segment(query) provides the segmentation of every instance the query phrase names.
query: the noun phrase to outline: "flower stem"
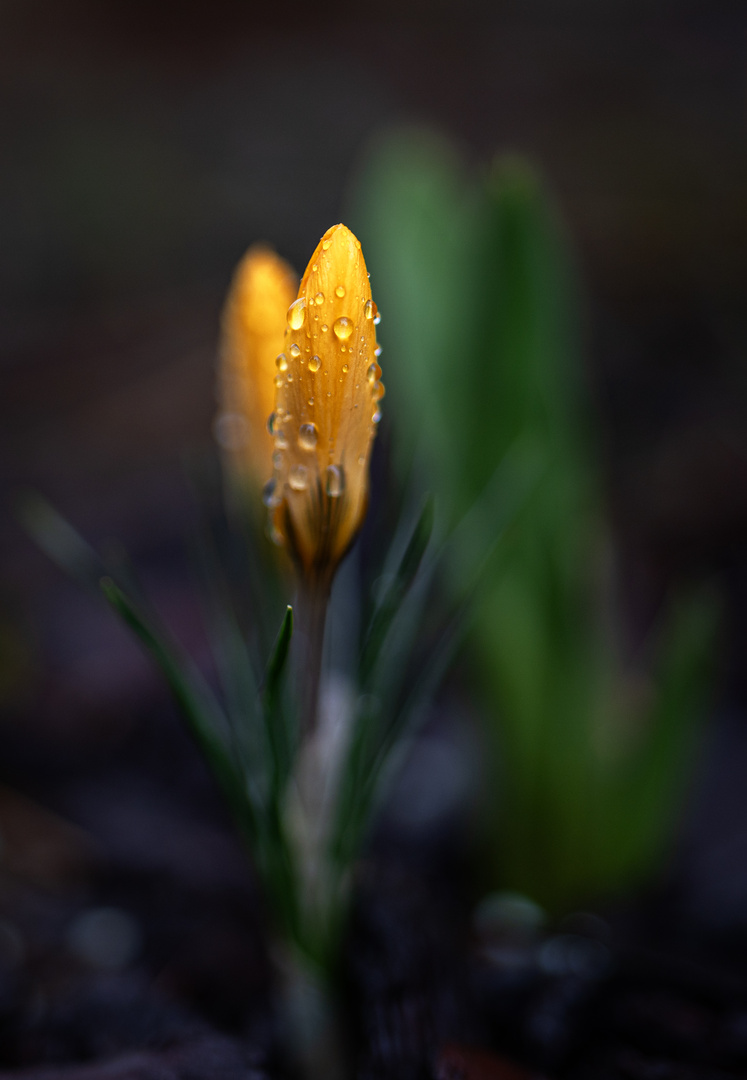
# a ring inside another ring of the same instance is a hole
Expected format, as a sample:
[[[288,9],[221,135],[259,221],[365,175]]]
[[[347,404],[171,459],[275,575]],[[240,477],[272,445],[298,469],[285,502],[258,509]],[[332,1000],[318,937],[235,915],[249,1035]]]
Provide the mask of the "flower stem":
[[[301,715],[301,740],[305,741],[316,729],[326,620],[331,582],[325,578],[302,582],[299,589],[298,602],[299,625],[301,644],[299,651],[299,675]]]

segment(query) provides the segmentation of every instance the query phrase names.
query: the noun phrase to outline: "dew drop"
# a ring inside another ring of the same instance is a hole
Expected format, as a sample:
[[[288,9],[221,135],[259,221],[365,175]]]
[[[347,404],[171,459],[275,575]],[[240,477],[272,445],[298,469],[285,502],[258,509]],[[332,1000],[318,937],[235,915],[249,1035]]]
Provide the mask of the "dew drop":
[[[325,297],[323,292],[319,291],[315,297],[315,301],[317,305],[323,305]]]
[[[331,239],[328,239],[323,242],[322,247],[324,251],[328,250],[332,243]]]
[[[345,297],[345,289],[342,285],[338,285],[335,290],[336,296],[341,299]]]
[[[303,465],[296,464],[291,467],[289,471],[288,481],[289,485],[293,491],[300,492],[306,490],[308,482],[307,475],[307,468]]]
[[[281,388],[284,384],[285,380],[282,374],[277,374],[274,378],[274,384],[277,389]]]
[[[275,363],[279,371],[283,372],[287,370],[288,365],[287,358],[285,353],[280,353],[277,357]]]
[[[370,320],[374,318],[375,310],[375,306],[372,300],[370,299],[365,302],[364,308],[364,314],[366,319]]]
[[[273,411],[268,418],[267,423],[267,429],[270,435],[274,435],[276,433],[277,419],[277,414]]]
[[[283,461],[283,455],[280,450],[275,450],[272,456],[273,467],[278,470],[282,467]]]
[[[354,326],[353,322],[349,317],[342,316],[336,320],[333,326],[333,330],[336,337],[343,342],[349,338],[353,332]]]
[[[276,433],[275,438],[275,446],[278,450],[282,450],[287,449],[288,445],[288,441],[287,437],[284,432],[281,430]]]
[[[275,478],[271,478],[263,487],[262,496],[263,503],[269,507],[277,506],[282,501],[277,492],[277,484]]]
[[[293,302],[288,309],[287,318],[288,324],[292,330],[299,330],[303,325],[305,319],[306,309],[305,299],[302,297]]]
[[[273,523],[270,523],[267,528],[267,534],[272,543],[279,547],[283,547],[285,542],[282,534]]]
[[[375,425],[379,423],[382,415],[381,410],[377,407],[372,417],[372,421]]]
[[[373,397],[374,401],[380,400],[385,394],[385,390],[384,385],[380,382],[376,382],[373,387]]]
[[[317,443],[317,430],[315,424],[311,423],[305,423],[300,426],[298,434],[298,442],[300,447],[306,451],[313,451]]]
[[[325,324],[322,324],[321,329],[322,332],[327,332],[328,328],[328,326],[325,322]]]
[[[382,347],[379,345],[377,345],[374,351],[374,355],[378,358],[381,355],[382,351]]]
[[[319,370],[321,365],[321,361],[318,355],[313,355],[308,362],[308,367],[311,372],[315,373]]]
[[[297,359],[301,353],[301,349],[296,343],[292,343],[289,349],[289,352],[292,358]]]
[[[377,310],[373,320],[375,326],[379,325],[381,321],[381,316],[379,312]]]
[[[372,386],[381,377],[381,369],[377,363],[372,362],[367,371],[367,380]]]
[[[342,373],[347,374],[349,370],[349,365],[345,363],[342,367]]]
[[[308,405],[311,407],[315,406],[314,405],[314,399],[313,397],[308,399]]]
[[[330,497],[335,498],[339,497],[343,492],[344,488],[344,474],[342,466],[331,465],[326,469],[325,486],[326,494]]]

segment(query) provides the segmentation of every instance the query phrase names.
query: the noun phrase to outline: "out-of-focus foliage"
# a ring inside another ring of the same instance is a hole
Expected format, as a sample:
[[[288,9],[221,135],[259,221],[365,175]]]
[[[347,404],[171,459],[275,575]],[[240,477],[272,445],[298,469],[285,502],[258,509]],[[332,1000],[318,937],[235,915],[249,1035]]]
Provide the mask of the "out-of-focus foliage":
[[[495,868],[493,884],[526,892],[556,912],[628,884],[650,868],[672,828],[703,706],[715,616],[713,601],[698,591],[679,596],[665,608],[636,662],[624,660],[615,618],[614,552],[607,523],[581,359],[578,294],[570,249],[541,181],[525,161],[504,157],[479,181],[467,173],[453,147],[427,133],[407,130],[375,145],[359,178],[353,209],[377,285],[395,441],[401,466],[426,468],[445,517],[479,534],[492,515],[470,511],[478,497],[483,508],[494,477],[502,474],[499,494],[533,480],[482,577],[471,644],[476,682],[482,692],[493,775],[486,813]],[[468,550],[487,550],[491,536],[471,536]],[[455,579],[465,572],[458,557],[451,565]]]

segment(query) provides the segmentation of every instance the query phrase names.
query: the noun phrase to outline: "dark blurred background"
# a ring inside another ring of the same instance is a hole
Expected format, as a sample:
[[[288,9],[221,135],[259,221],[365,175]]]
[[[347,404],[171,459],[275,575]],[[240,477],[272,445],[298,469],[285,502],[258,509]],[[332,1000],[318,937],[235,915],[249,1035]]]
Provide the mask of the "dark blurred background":
[[[497,151],[521,151],[544,173],[574,241],[587,300],[587,365],[599,413],[612,504],[631,567],[631,591],[657,596],[673,574],[715,572],[728,587],[727,623],[722,660],[728,702],[745,704],[747,498],[747,15],[742,4],[532,0],[498,3],[409,0],[372,6],[164,2],[2,0],[0,27],[0,706],[65,746],[68,728],[106,740],[103,712],[123,717],[153,694],[158,679],[103,608],[79,594],[35,548],[12,518],[12,501],[27,486],[42,490],[96,545],[118,537],[144,569],[159,604],[192,648],[204,648],[179,553],[192,510],[180,460],[184,450],[209,446],[215,406],[214,365],[220,308],[234,265],[250,242],[266,238],[301,271],[321,233],[345,214],[347,193],[371,138],[394,123],[422,122],[455,139],[474,166],[486,165]],[[738,825],[738,850],[747,849],[747,826]],[[13,780],[13,752],[7,752],[4,778]]]

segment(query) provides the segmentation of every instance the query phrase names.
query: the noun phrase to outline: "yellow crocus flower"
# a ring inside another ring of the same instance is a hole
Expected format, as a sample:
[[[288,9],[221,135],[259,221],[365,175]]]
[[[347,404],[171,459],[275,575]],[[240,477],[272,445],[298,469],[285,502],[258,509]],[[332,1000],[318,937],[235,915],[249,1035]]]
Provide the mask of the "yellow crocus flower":
[[[359,240],[341,223],[329,229],[320,240],[301,282],[297,300],[288,308],[283,357],[278,362],[276,405],[272,423],[275,445],[273,478],[266,489],[265,500],[272,510],[275,539],[286,546],[302,576],[323,586],[331,581],[335,569],[357,535],[365,516],[368,499],[368,469],[372,443],[380,416],[379,402],[383,394],[375,327],[378,317]]]
[[[217,434],[235,476],[255,490],[260,490],[272,473],[273,441],[268,429],[268,419],[274,407],[275,393],[274,377],[277,373],[276,360],[283,347],[287,308],[296,295],[296,276],[288,265],[268,247],[257,245],[251,247],[237,267],[223,312],[220,356],[221,410],[216,425]]]

